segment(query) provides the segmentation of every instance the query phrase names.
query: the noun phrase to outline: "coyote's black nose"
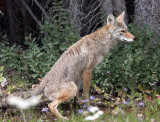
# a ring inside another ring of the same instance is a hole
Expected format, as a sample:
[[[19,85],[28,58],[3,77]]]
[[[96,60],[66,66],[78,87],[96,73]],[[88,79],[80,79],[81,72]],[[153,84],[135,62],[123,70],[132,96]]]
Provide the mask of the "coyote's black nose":
[[[136,40],[138,38],[134,37],[133,40]]]

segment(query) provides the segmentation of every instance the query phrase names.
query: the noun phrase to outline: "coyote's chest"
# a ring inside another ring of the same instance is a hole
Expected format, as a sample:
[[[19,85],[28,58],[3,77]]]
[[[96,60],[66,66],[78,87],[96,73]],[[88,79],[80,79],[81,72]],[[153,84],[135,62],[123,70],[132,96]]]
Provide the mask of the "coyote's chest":
[[[102,61],[103,57],[101,54],[97,59],[95,66],[96,66]]]
[[[87,66],[88,69],[92,69],[98,65],[102,60],[104,56],[99,54],[99,55],[94,56],[90,58],[89,57],[89,62]]]

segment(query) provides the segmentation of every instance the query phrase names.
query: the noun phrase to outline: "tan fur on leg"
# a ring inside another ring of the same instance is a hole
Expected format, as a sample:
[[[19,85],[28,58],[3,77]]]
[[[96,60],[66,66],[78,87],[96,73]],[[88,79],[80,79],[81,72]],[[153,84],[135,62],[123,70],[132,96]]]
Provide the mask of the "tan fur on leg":
[[[60,103],[60,100],[59,102],[57,98],[56,100],[49,104],[48,106],[53,114],[57,117],[63,120],[68,120],[68,118],[66,117],[64,117],[58,112],[57,107]]]
[[[40,84],[35,84],[33,85],[32,86],[32,90],[38,86]]]
[[[81,84],[82,82],[81,81],[76,84],[78,89],[77,88],[77,93],[75,98],[74,101],[74,102],[79,104],[80,106],[82,103],[82,101],[80,97],[79,98],[80,92],[79,94]]]
[[[88,99],[87,106],[90,106],[89,101],[89,92],[90,82],[92,70],[86,69],[88,70],[84,70],[83,75],[83,93],[84,99]]]
[[[66,101],[75,96],[76,96],[77,91],[77,87],[75,83],[73,82],[68,82],[67,84],[66,82],[67,88],[66,89],[62,89],[60,92],[58,97],[53,102],[48,105],[48,106],[55,116],[65,121],[65,120],[69,120],[67,118],[62,116],[58,111],[57,109],[58,105]]]

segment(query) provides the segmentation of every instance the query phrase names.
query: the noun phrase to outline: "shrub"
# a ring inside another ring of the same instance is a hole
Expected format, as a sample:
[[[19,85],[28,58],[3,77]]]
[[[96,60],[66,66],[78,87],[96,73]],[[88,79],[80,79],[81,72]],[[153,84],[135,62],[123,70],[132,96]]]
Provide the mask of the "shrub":
[[[94,83],[104,90],[108,91],[109,90],[114,88],[114,90],[118,91],[119,89],[126,88],[134,90],[137,88],[138,84],[140,84],[146,88],[144,89],[149,89],[150,85],[149,84],[160,80],[160,60],[159,62],[160,56],[160,45],[158,42],[154,43],[151,41],[154,37],[155,33],[154,33],[147,27],[141,28],[137,26],[137,25],[133,23],[128,26],[132,28],[129,31],[133,34],[139,39],[131,43],[127,43],[123,42],[119,43],[110,53],[103,61],[99,66],[95,68],[93,78]]]
[[[17,76],[16,77],[20,75],[22,73],[23,67],[23,61],[22,63],[23,56],[21,54],[22,50],[20,46],[12,45],[14,46],[10,47],[8,42],[5,40],[7,40],[7,36],[5,35],[4,35],[0,43],[0,66],[5,66],[4,71],[3,70],[4,74],[6,74],[11,77],[13,76]],[[17,72],[14,72],[15,71]]]
[[[38,78],[39,77],[43,77],[50,69],[55,62],[60,56],[63,52],[65,50],[76,41],[80,38],[80,35],[78,34],[78,30],[73,26],[71,18],[71,15],[64,10],[61,6],[62,2],[53,4],[55,10],[52,17],[48,19],[50,20],[49,21],[45,21],[41,28],[41,32],[44,36],[45,37],[41,38],[41,42],[42,46],[41,46],[36,42],[36,38],[33,38],[31,33],[28,37],[26,37],[25,45],[29,46],[26,50],[22,50],[20,46],[13,45],[11,48],[7,43],[2,40],[1,41],[0,45],[1,49],[0,52],[0,56],[1,60],[0,61],[0,65],[5,64],[6,69],[10,70],[8,71],[18,72],[18,76],[15,75],[13,76],[16,77],[20,76],[20,79],[27,79],[32,80],[31,83],[34,83],[33,79],[34,80]]]
[[[31,36],[27,38],[26,43],[29,47],[25,52],[24,54],[26,61],[27,66],[28,65],[30,74],[32,74],[32,78],[42,77],[49,71],[52,66],[57,60],[63,52],[65,50],[70,46],[76,41],[80,38],[78,31],[74,26],[72,23],[71,17],[70,14],[65,11],[61,6],[62,3],[61,2],[59,3],[53,3],[55,10],[52,17],[47,21],[44,22],[44,25],[41,26],[41,34],[42,32],[45,36],[41,39],[42,47],[39,47],[35,42],[36,39],[34,37],[32,40]]]
[[[2,79],[3,73],[2,72],[4,67],[2,66],[0,66],[0,82],[3,81],[3,77]]]
[[[142,28],[138,27],[135,23],[129,25],[130,29],[129,31],[135,35],[139,39],[133,43],[129,43],[121,42],[106,56],[101,64],[97,66],[93,72],[92,79],[94,84],[98,86],[102,89],[106,91],[111,90],[119,91],[119,89],[126,88],[133,90],[135,90],[139,84],[146,89],[148,89],[151,87],[150,84],[159,81],[160,77],[160,65],[159,61],[160,57],[160,46],[159,42],[155,43],[151,41],[156,35],[147,27]],[[49,70],[65,49],[78,40],[80,36],[77,31],[72,24],[71,18],[69,14],[65,12],[61,7],[60,9],[60,4],[53,5],[57,8],[55,12],[49,22],[46,21],[42,27],[42,32],[45,36],[41,40],[42,47],[36,43],[36,38],[32,38],[31,33],[26,39],[25,44],[28,45],[28,49],[24,50],[19,46],[13,45],[15,46],[9,47],[5,41],[1,40],[0,47],[1,48],[0,53],[0,65],[3,64],[8,71],[18,72],[14,77],[20,77],[21,80],[25,79],[33,80],[29,83],[35,83],[32,81],[39,77],[43,77]],[[158,85],[154,88],[159,90]]]

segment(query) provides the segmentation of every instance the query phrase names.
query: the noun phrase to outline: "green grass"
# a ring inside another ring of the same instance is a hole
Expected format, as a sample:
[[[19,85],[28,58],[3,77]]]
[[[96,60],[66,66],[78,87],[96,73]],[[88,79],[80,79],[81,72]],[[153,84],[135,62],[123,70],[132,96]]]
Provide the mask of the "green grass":
[[[152,119],[159,121],[160,121],[160,111],[153,112],[150,108],[150,106],[146,106],[141,108],[138,107],[128,108],[127,107],[124,109],[125,108],[120,106],[118,107],[124,110],[124,113],[120,112],[119,113],[115,115],[111,113],[108,112],[106,108],[105,112],[107,113],[105,113],[97,119],[96,118],[95,122],[151,122]],[[55,120],[57,122],[61,122],[61,120],[56,119],[52,118],[54,117],[50,111],[43,113],[40,114],[36,112],[33,110],[29,110],[25,111],[25,113],[27,122],[43,122],[41,121],[49,122],[53,120]],[[9,117],[6,113],[4,114],[3,119],[1,114],[0,118],[0,122],[4,121],[7,122],[23,122],[23,118],[21,113],[19,111],[20,116],[16,115],[16,116]],[[66,122],[87,122],[84,119],[83,115],[77,114],[79,115],[75,115],[72,111],[72,114],[69,116],[68,117],[70,120]],[[130,112],[127,111],[129,110]]]
[[[91,105],[96,106],[97,106],[99,102],[103,103],[105,107],[99,106],[100,111],[101,109],[105,113],[93,122],[150,122],[154,120],[159,121],[160,121],[160,96],[158,92],[153,90],[147,91],[143,90],[139,85],[139,91],[132,91],[132,93],[128,94],[127,91],[120,91],[117,96],[113,96],[108,99],[107,99],[106,95],[101,93],[97,95],[96,93],[95,97],[96,98],[90,101]],[[38,106],[24,111],[26,122],[50,122],[54,121],[57,122],[61,122],[61,120],[56,119],[52,113],[50,112],[52,111],[42,112],[41,109],[48,105],[44,101],[44,103]],[[79,108],[84,110],[82,111],[86,111],[86,108],[83,108],[81,104],[81,106],[74,106],[74,104],[70,100],[70,102],[63,104],[61,104],[58,108],[59,112],[63,115],[69,118],[69,122],[86,122],[83,113],[81,114],[78,113]],[[11,108],[9,107],[6,112],[2,114],[0,110],[0,122],[4,121],[5,122],[24,122],[23,118],[22,113],[19,109],[15,108]],[[119,113],[112,112],[116,110],[116,109],[121,110]],[[90,113],[86,116],[92,115],[94,115]],[[116,103],[119,102],[118,104]]]

